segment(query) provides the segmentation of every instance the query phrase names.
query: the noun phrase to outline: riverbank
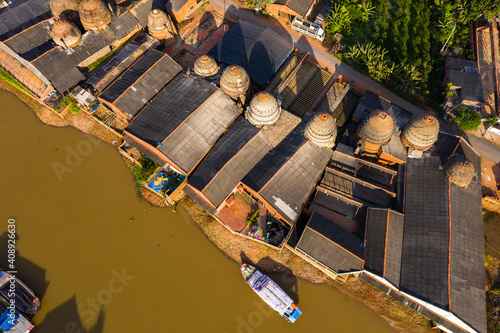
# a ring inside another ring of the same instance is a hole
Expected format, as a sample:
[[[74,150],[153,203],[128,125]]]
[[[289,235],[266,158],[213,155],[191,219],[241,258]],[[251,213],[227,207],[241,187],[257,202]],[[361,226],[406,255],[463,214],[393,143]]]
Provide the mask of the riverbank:
[[[189,198],[185,198],[180,204],[190,215],[213,244],[230,258],[239,263],[246,262],[255,264],[258,268],[268,273],[282,274],[284,276],[300,278],[315,284],[327,284],[336,288],[341,292],[363,303],[389,322],[396,329],[402,332],[436,332],[430,329],[429,320],[416,312],[398,302],[394,299],[355,277],[350,277],[342,281],[340,279],[334,280],[294,254],[286,248],[279,252],[264,245],[232,234],[211,216]],[[0,81],[0,89],[6,90],[14,94],[34,111],[35,115],[45,124],[57,127],[72,126],[86,133],[91,134],[107,142],[116,146],[121,142],[121,138],[95,121],[88,114],[81,112],[75,115],[69,114],[64,118],[26,94],[9,85],[4,81]],[[152,204],[161,206],[161,200],[155,201],[156,196],[149,196],[147,190],[142,190],[143,198]]]
[[[335,288],[344,294],[353,298],[367,306],[390,323],[392,327],[401,332],[413,332],[418,333],[437,332],[431,328],[429,320],[417,312],[403,305],[391,297],[352,275],[344,280],[339,278],[334,280],[304,260],[297,256],[286,247],[280,252],[260,243],[233,234],[224,227],[209,214],[187,196],[180,205],[188,211],[190,215],[213,244],[229,257],[239,263],[250,263],[266,273],[284,274],[286,276],[299,278],[315,284],[327,284]]]

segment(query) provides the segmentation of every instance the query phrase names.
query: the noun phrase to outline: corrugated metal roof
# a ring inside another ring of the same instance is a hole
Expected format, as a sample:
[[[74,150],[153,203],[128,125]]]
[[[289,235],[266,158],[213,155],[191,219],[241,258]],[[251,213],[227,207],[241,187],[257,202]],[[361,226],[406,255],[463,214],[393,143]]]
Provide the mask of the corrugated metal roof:
[[[448,194],[448,182],[445,175],[439,157],[429,157],[421,159],[409,159],[407,164],[406,177],[405,222],[401,277],[401,289],[419,298],[446,309],[449,305],[448,292],[449,227]]]
[[[113,103],[115,105],[131,119],[169,82],[182,71],[182,67],[166,54],[163,53],[160,59],[150,67]],[[148,52],[160,52],[155,50],[151,50]]]
[[[5,44],[15,52],[19,54],[25,53],[41,45],[47,41],[52,39],[50,31],[51,26],[55,21],[54,17],[49,19],[42,21],[34,25],[20,33],[4,41]]]
[[[300,146],[294,153],[271,178],[267,184],[259,191],[260,195],[276,209],[289,223],[293,224],[307,199],[313,190],[332,154],[332,149],[318,147],[309,141]],[[272,149],[267,155],[274,154]],[[274,167],[263,164],[263,167]]]
[[[316,212],[314,212],[311,217],[296,247],[307,254],[336,272],[340,273],[345,272],[360,271],[363,266],[363,252],[362,245],[363,241],[348,231],[335,224]]]
[[[139,59],[126,71],[109,86],[100,96],[100,98],[108,102],[113,103],[135,83],[136,83],[138,79],[157,63],[160,59],[166,55],[165,53],[155,50],[151,50]]]
[[[308,10],[311,6],[313,4],[314,0],[289,0],[286,4],[286,6],[303,16],[305,16],[306,15]]]
[[[210,183],[219,171],[233,158],[241,152],[242,148],[256,136],[260,129],[251,124],[243,117],[238,117],[204,159],[189,180],[190,185],[201,191]],[[227,178],[223,180],[233,182]],[[236,184],[240,181],[237,179]],[[230,190],[231,190],[235,187],[233,186]]]
[[[158,146],[171,133],[188,117],[211,95],[219,89],[216,86],[197,76],[187,74],[183,73],[171,82],[136,116],[125,130],[150,144],[154,147]]]
[[[184,170],[188,175],[202,159],[229,126],[241,112],[241,111],[229,97],[220,90],[218,90],[211,96],[164,140],[162,144],[158,149],[174,163]]]
[[[2,9],[0,9],[0,35],[4,35],[10,31],[16,30],[17,27],[22,27],[21,31],[32,25],[37,21],[37,17],[42,16],[42,20],[46,19],[51,16],[50,9],[50,0],[9,0],[9,6]],[[1,36],[0,40],[3,40],[8,37]]]

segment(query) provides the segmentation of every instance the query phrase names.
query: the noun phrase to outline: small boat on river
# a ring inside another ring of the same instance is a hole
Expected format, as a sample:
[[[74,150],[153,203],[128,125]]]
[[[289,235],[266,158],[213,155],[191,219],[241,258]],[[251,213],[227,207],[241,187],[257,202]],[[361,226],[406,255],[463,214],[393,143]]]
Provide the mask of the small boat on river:
[[[244,263],[241,267],[241,272],[247,284],[258,294],[261,299],[282,316],[291,323],[295,322],[297,318],[301,315],[301,312],[290,297],[272,280],[267,276],[252,266]]]
[[[14,292],[11,291],[11,275],[6,272],[0,268],[0,296],[9,302],[12,297],[15,301],[15,306],[18,311],[22,314],[30,318],[39,312],[40,308],[40,300],[30,288],[24,283],[19,279],[15,276]]]

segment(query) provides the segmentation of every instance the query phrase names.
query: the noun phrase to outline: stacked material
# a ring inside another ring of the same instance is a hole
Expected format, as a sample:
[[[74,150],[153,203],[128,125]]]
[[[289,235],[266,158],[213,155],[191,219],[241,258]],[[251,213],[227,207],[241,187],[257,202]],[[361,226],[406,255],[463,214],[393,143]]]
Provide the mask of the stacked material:
[[[451,159],[444,164],[445,173],[449,180],[458,186],[466,188],[472,181],[475,174],[475,170],[473,165],[470,161],[463,157],[457,156]]]

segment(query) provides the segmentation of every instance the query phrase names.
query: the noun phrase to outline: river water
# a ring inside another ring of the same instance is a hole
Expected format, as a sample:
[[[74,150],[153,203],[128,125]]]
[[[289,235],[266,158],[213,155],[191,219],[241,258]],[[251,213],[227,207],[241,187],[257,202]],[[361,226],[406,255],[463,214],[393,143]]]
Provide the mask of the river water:
[[[275,281],[289,291],[304,314],[292,325],[270,310],[242,280],[238,264],[229,259],[210,242],[182,208],[176,214],[168,208],[155,208],[136,197],[132,176],[115,149],[72,128],[54,128],[41,123],[30,109],[11,94],[0,90],[0,145],[2,154],[0,204],[0,266],[7,268],[7,219],[14,218],[17,235],[15,264],[19,276],[42,298],[42,311],[34,318],[35,332],[67,333],[134,332],[273,332],[395,332],[388,324],[365,306],[341,294],[333,288],[274,276]]]

